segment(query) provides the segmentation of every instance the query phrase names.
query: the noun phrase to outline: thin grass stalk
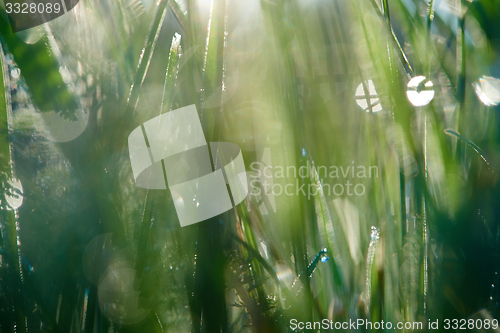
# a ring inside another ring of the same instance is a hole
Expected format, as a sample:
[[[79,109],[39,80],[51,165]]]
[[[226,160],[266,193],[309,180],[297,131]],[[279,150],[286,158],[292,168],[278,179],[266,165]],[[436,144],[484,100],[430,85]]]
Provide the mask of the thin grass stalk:
[[[465,26],[466,14],[463,17],[459,19],[459,22],[457,34],[457,47],[459,44],[459,48],[457,51],[457,59],[459,59],[458,63],[460,67],[458,79],[457,89],[458,99],[458,132],[467,135],[464,131],[464,120],[466,88],[466,74],[467,66],[466,61],[467,57],[465,36]],[[458,159],[460,160],[465,159],[466,155],[465,150],[465,142],[461,145],[457,145],[458,153]]]
[[[365,283],[365,314],[370,315],[372,320],[374,320],[382,315],[384,320],[392,320],[394,315],[389,302],[380,301],[385,298],[383,294],[387,287],[391,288],[391,280],[392,272],[398,270],[394,261],[389,254],[393,251],[397,252],[397,247],[398,241],[393,241],[399,237],[393,224],[394,218],[391,213],[390,203],[390,198],[386,196],[388,192],[387,187],[389,180],[386,174],[383,162],[383,157],[381,145],[381,137],[378,130],[380,123],[372,112],[370,112],[370,121],[374,139],[373,141],[377,159],[377,164],[379,168],[381,176],[380,180],[385,219],[386,223],[381,226],[384,237],[386,252],[389,256],[383,259],[384,263],[384,274],[386,277],[384,287],[375,285],[377,293],[382,290],[381,294],[374,298],[378,300],[376,305],[370,309],[372,300],[371,291],[373,283],[383,283],[371,277],[378,273],[373,264],[376,247],[371,246],[375,239],[370,241],[366,264]],[[383,60],[389,67],[388,72],[392,74],[387,77],[393,77],[392,86],[397,86],[398,81],[396,64],[392,61],[393,57],[389,56],[389,60]],[[392,26],[390,26],[390,19],[388,3],[384,2],[384,22],[389,33],[399,45],[399,43],[393,33]],[[366,43],[373,63],[375,64],[377,57],[370,43]],[[360,21],[366,41],[368,39],[368,30],[364,21]],[[401,184],[401,206],[404,212],[404,181]],[[392,54],[391,40],[388,37],[386,43],[389,54]],[[369,91],[363,79],[364,91]],[[377,244],[381,231],[377,230]],[[411,65],[407,62],[407,67],[412,71]],[[407,61],[406,56],[402,51],[403,59]],[[384,309],[379,308],[379,304],[384,304]],[[372,104],[367,98],[367,105]],[[392,103],[397,106],[397,99]],[[395,111],[396,115],[402,111]],[[372,228],[372,236],[374,232]]]
[[[290,19],[295,24],[302,27],[301,18],[296,15],[297,5],[295,1],[289,3],[285,1],[278,2],[274,7],[263,1],[261,1],[266,26],[273,32],[273,36],[276,41],[275,49],[279,57],[281,64],[277,67],[283,67],[286,74],[284,78],[284,82],[279,82],[282,90],[277,92],[283,97],[284,105],[289,113],[292,130],[295,135],[295,139],[292,145],[293,154],[296,161],[296,165],[300,167],[305,166],[313,160],[309,153],[304,157],[301,156],[301,147],[306,147],[305,130],[304,125],[307,121],[303,111],[300,106],[299,95],[297,88],[297,77],[295,71],[294,59],[289,51],[289,45],[295,36],[281,28],[281,22],[286,19]],[[314,211],[313,201],[307,200],[300,200],[298,205],[296,214],[297,220],[291,222],[295,228],[301,232],[296,232],[291,234],[291,244],[293,255],[295,259],[295,273],[299,274],[307,269],[309,262],[306,244],[308,243],[306,230],[310,222],[307,212]],[[314,318],[314,313],[312,300],[307,296],[307,304],[304,304],[304,308],[311,309],[306,318]],[[300,178],[298,185],[308,187],[310,183],[308,178]],[[304,285],[305,295],[311,295],[309,280]],[[291,7],[290,17],[287,16],[286,11],[287,6]],[[306,68],[311,68],[311,66],[306,65]],[[298,35],[299,41],[302,36]]]

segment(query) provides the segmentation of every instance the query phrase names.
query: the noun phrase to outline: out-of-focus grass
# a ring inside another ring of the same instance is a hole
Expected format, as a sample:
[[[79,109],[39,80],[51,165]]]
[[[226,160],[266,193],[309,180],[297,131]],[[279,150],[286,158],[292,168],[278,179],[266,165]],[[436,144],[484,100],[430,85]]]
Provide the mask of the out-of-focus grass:
[[[85,332],[289,332],[289,320],[309,321],[363,319],[389,322],[468,318],[485,308],[491,316],[497,318],[498,220],[498,107],[481,103],[474,87],[480,77],[499,77],[497,32],[500,9],[495,1],[303,1],[160,1],[156,2],[83,0],[71,13],[21,36],[11,33],[1,12],[2,74],[6,99],[0,99],[0,137],[2,196],[0,258],[0,332]],[[250,196],[233,211],[191,226],[180,229],[170,192],[138,189],[133,182],[126,143],[130,131],[156,115],[196,103],[207,141],[231,141],[241,146],[248,171],[254,162],[287,169],[312,166],[304,177],[288,175],[273,178],[273,185],[314,188],[313,195]],[[68,142],[53,142],[47,137],[60,129],[44,120],[43,112],[55,111],[71,122],[80,109],[89,117],[84,132]],[[433,82],[434,99],[427,106],[413,107],[406,95],[408,80],[421,74]],[[320,167],[376,167],[376,177],[327,177]],[[15,211],[7,209],[4,197],[11,188],[5,181],[15,177],[23,183],[23,204]],[[349,180],[364,185],[364,195],[332,194],[331,187]],[[377,96],[357,96],[356,91],[368,91],[372,83]],[[497,85],[484,92],[491,98],[500,98]],[[43,37],[33,45],[22,41],[37,34]],[[365,99],[369,113],[359,107]]]

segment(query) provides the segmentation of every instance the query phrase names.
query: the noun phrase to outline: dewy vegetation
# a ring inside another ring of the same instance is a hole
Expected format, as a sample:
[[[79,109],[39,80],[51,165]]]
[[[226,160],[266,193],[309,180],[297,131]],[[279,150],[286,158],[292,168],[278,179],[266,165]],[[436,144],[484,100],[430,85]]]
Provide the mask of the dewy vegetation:
[[[327,320],[340,323],[351,321],[405,323],[423,322],[423,330],[438,319],[498,319],[500,232],[499,226],[500,92],[500,3],[495,0],[195,0],[82,0],[72,11],[46,24],[20,33],[12,33],[4,8],[0,8],[1,75],[0,126],[0,332],[291,332],[294,324]],[[315,188],[314,195],[250,196],[235,209],[203,222],[180,228],[170,191],[146,190],[134,185],[126,139],[132,130],[158,114],[196,103],[207,142],[233,142],[241,147],[247,170],[257,161],[260,167],[307,168],[307,177],[275,177],[263,179],[283,186],[291,182]],[[361,166],[378,174],[362,179],[366,194],[358,196],[336,196],[323,190],[338,180],[321,175],[332,166]],[[397,331],[415,331],[413,323]]]

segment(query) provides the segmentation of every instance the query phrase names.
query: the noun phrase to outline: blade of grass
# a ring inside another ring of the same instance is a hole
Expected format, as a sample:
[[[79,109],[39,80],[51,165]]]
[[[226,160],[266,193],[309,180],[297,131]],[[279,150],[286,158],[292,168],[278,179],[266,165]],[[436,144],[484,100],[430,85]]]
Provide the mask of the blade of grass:
[[[443,132],[449,135],[457,138],[464,142],[466,144],[470,146],[481,158],[488,166],[491,170],[492,164],[490,160],[487,156],[482,150],[482,149],[473,142],[465,137],[459,133],[451,129],[447,129]]]
[[[138,102],[140,90],[147,74],[155,49],[167,11],[167,5],[170,0],[160,0],[156,7],[153,19],[150,25],[149,31],[146,38],[137,67],[136,73],[127,98],[127,106],[132,108],[134,113]]]
[[[6,290],[5,291],[8,296],[10,304],[3,305],[10,314],[10,320],[1,319],[3,323],[9,322],[10,329],[22,331],[27,330],[25,313],[25,299],[23,283],[23,274],[21,264],[21,255],[18,243],[19,238],[16,212],[12,209],[8,209],[7,204],[3,202],[6,195],[11,195],[5,192],[6,188],[1,188],[2,206],[6,205],[0,209],[0,227],[1,235],[0,244],[1,254],[8,266],[13,267],[8,270],[4,267],[0,267],[0,275],[6,270]],[[8,179],[1,179],[7,181],[13,179],[13,168],[11,152],[11,145],[9,139],[9,129],[10,107],[7,96],[8,88],[6,85],[4,73],[7,68],[5,63],[3,50],[0,49],[0,87],[3,91],[0,95],[0,173]]]

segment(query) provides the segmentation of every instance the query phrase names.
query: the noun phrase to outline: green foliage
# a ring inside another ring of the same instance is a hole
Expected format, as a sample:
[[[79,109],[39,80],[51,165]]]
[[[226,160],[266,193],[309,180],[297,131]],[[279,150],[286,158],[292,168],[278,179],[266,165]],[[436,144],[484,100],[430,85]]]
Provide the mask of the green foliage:
[[[0,125],[0,332],[290,332],[290,321],[344,321],[361,319],[390,322],[420,321],[469,318],[498,318],[499,187],[497,166],[500,153],[497,108],[499,100],[498,27],[500,8],[496,1],[408,0],[317,1],[285,0],[239,2],[228,0],[198,1],[82,0],[73,11],[45,25],[21,34],[12,33],[4,12],[0,13],[1,70]],[[126,140],[133,129],[158,114],[196,103],[207,141],[231,141],[241,147],[248,172],[254,162],[287,172],[274,178],[271,189],[306,188],[305,194],[251,195],[233,210],[201,223],[180,228],[170,191],[146,190],[134,185]],[[419,85],[417,91],[433,89],[433,100],[425,106],[413,106],[406,94],[409,79],[422,75],[433,82],[432,88]],[[347,172],[331,176],[331,167],[364,167],[377,172],[369,177]],[[347,183],[362,184],[363,195],[337,194],[335,185]],[[308,174],[289,175],[288,170],[304,170]],[[15,198],[23,200],[20,207],[12,207]]]

